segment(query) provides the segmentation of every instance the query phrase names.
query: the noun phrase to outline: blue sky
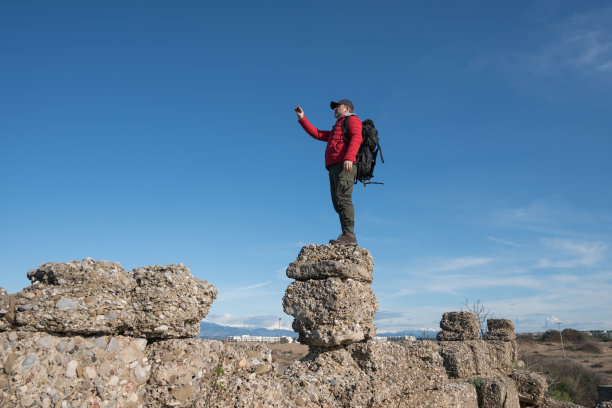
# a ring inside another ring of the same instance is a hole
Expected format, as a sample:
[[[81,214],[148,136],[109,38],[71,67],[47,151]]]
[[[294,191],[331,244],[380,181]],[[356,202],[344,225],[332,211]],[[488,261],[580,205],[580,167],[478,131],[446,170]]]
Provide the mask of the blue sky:
[[[539,331],[557,324],[580,329],[612,329],[612,190],[611,186],[612,6],[607,1],[461,2],[287,2],[31,1],[0,5],[0,203],[0,285],[13,293],[28,285],[25,272],[47,261],[61,262],[88,257],[120,262],[127,270],[141,265],[185,263],[195,276],[215,284],[220,293],[206,320],[222,324],[264,327],[291,326],[291,317],[282,313],[281,299],[289,282],[283,271],[306,243],[325,243],[340,232],[332,207],[323,157],[325,145],[305,135],[291,110],[299,101],[311,123],[328,130],[335,121],[328,101],[350,98],[359,116],[376,122],[386,163],[376,167],[375,178],[385,186],[355,186],[356,231],[360,245],[371,251],[375,261],[373,288],[379,299],[378,331],[436,328],[443,311],[459,310],[466,299],[488,305],[496,316],[514,319],[518,331]]]

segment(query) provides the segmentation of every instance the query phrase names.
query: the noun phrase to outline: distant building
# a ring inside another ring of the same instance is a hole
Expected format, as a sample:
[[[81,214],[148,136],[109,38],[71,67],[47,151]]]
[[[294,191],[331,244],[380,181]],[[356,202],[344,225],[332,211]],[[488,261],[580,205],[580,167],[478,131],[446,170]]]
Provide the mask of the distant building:
[[[375,337],[375,341],[380,342],[389,342],[410,341],[416,341],[416,337],[407,335],[403,335],[405,336],[393,336],[381,337],[379,336]]]
[[[225,341],[232,342],[250,342],[271,343],[275,343],[279,342],[279,336],[261,336],[241,335],[238,336],[229,336],[225,338]],[[294,341],[294,339],[290,337],[286,336],[282,336],[280,341],[290,343]]]
[[[612,331],[608,330],[593,330],[586,333],[596,337],[603,339],[612,339]]]

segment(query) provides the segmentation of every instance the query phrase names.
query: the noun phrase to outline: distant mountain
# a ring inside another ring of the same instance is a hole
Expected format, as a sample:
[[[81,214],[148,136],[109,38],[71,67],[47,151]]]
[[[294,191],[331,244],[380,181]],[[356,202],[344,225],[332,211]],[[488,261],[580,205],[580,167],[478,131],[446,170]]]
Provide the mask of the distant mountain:
[[[254,336],[267,336],[276,337],[279,335],[279,331],[262,328],[252,328],[238,327],[224,326],[213,323],[205,322],[200,322],[200,331],[196,338],[221,340],[229,336],[249,335]],[[299,337],[297,333],[293,331],[280,329],[280,335],[295,338]]]
[[[382,337],[408,336],[414,336],[418,338],[423,337],[425,331],[421,330],[403,330],[405,331],[393,332],[383,332],[377,333],[377,336]],[[437,334],[437,332],[432,331],[428,331],[427,334],[430,338],[435,338]]]
[[[377,333],[376,335],[379,337],[389,337],[400,336],[409,335],[416,336],[415,332],[413,331],[402,331],[398,332],[393,332],[395,333],[389,332],[385,332]],[[417,333],[420,334],[422,333]]]
[[[277,337],[279,333],[278,329],[252,328],[238,327],[224,326],[213,323],[205,322],[201,322],[200,327],[200,331],[196,338],[222,340],[229,336],[249,335],[254,336],[266,336]],[[390,332],[385,332],[377,333],[377,336],[382,337],[386,337],[410,335],[421,337],[423,331],[411,330],[406,330],[392,333]],[[280,335],[295,338],[299,337],[296,332],[288,330],[281,330]],[[435,332],[429,332],[430,338],[435,338],[436,334]]]

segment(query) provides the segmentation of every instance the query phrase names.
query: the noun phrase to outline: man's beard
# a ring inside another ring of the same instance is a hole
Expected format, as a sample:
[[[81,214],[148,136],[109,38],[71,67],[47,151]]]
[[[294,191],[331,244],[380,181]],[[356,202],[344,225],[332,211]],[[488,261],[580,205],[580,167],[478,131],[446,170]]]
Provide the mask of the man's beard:
[[[339,118],[343,115],[338,111],[334,111],[334,115],[337,120]]]

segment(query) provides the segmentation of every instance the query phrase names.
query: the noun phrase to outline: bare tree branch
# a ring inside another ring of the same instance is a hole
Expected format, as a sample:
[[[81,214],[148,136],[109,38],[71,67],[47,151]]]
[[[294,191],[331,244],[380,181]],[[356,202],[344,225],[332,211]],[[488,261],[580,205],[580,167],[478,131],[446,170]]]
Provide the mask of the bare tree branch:
[[[480,299],[478,299],[472,303],[467,298],[462,306],[462,311],[466,311],[474,314],[477,318],[479,325],[481,338],[483,338],[487,330],[487,319],[495,317],[493,313],[489,307],[482,304]]]

